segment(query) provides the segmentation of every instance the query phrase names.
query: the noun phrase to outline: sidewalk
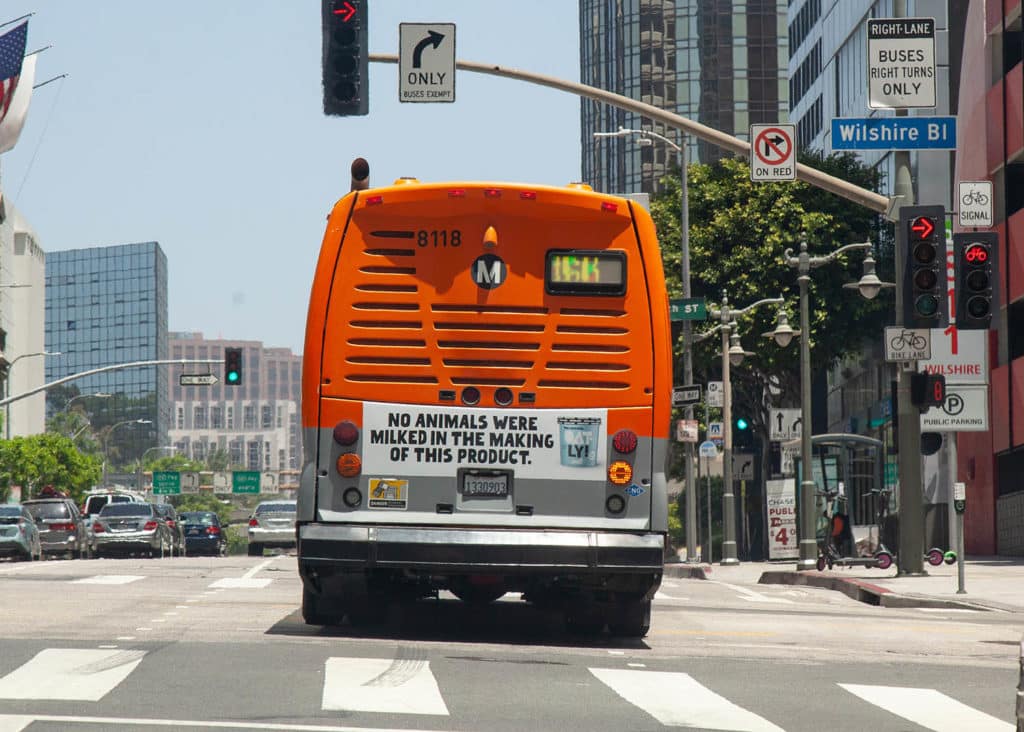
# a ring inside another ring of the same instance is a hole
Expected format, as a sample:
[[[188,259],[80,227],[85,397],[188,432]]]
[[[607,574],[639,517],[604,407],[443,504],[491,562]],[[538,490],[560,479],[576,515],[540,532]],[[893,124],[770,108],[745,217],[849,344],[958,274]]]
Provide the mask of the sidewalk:
[[[890,607],[925,607],[984,610],[1024,613],[1024,558],[996,557],[969,558],[965,564],[964,594],[958,594],[958,568],[956,564],[933,567],[925,563],[923,576],[898,576],[896,566],[884,571],[860,567],[836,568],[822,572],[815,570],[797,572],[795,560],[780,562],[744,562],[737,565],[665,563],[665,577],[686,577],[746,583],[805,585],[836,590],[865,603]]]

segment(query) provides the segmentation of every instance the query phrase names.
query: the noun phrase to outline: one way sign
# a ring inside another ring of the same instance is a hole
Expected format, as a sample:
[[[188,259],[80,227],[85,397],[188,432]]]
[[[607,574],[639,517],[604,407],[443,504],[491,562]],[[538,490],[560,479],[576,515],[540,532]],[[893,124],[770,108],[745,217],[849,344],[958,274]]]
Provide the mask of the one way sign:
[[[788,408],[784,409],[769,409],[769,441],[786,441],[800,438],[802,433],[801,412],[800,408]]]

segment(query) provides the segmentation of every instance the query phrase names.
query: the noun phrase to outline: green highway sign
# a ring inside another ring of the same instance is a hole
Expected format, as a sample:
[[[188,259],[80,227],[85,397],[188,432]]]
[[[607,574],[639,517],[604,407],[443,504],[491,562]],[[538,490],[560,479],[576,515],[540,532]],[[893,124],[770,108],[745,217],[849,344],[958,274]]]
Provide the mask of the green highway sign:
[[[703,321],[707,319],[707,311],[704,298],[674,298],[670,300],[670,320],[674,322],[688,320]]]
[[[180,473],[177,471],[153,471],[153,491],[154,495],[175,495],[181,493],[181,486]]]
[[[232,494],[258,494],[260,491],[260,473],[256,471],[234,471],[232,475]]]

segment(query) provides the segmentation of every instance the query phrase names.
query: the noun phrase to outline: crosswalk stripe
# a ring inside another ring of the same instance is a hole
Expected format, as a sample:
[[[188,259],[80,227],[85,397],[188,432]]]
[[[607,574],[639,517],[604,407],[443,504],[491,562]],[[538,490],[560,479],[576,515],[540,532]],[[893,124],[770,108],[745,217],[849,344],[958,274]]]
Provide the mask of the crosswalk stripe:
[[[145,576],[129,575],[96,575],[94,576],[73,580],[72,583],[77,584],[117,585],[122,585],[145,579]]]
[[[106,649],[48,649],[41,651],[29,661],[0,679],[0,699],[11,699],[98,701],[121,682],[138,666],[144,655],[145,651]]]
[[[784,732],[781,728],[763,718],[736,705],[702,685],[686,673],[593,668],[589,671],[622,698],[645,711],[664,725],[682,726],[715,730],[728,730],[732,732]]]
[[[962,732],[967,729],[973,732],[1013,732],[1015,726],[962,703],[934,689],[850,684],[839,683],[841,688],[885,710],[935,732]]]
[[[326,660],[322,704],[323,710],[399,713],[403,714],[450,715],[427,660],[417,659],[331,657]]]

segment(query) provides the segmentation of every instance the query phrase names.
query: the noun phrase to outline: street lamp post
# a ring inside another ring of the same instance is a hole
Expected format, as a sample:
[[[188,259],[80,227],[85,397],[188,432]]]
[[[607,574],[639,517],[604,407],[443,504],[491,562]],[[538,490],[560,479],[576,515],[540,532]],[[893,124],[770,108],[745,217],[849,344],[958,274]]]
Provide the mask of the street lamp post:
[[[637,136],[639,144],[650,144],[655,138],[675,151],[680,171],[681,195],[680,204],[682,298],[691,298],[689,242],[688,185],[687,156],[684,132],[680,131],[681,145],[658,133],[648,130],[627,129],[620,127],[616,132],[604,133],[600,132],[594,133],[594,137],[614,137]],[[685,501],[686,515],[685,526],[687,550],[687,563],[697,563],[697,503],[694,470],[694,443],[687,442],[684,447],[685,453]],[[685,386],[693,383],[692,349],[693,339],[691,320],[683,320],[683,378]],[[692,420],[694,416],[693,405],[686,405],[684,412],[686,420]]]
[[[729,306],[728,296],[724,292],[721,305],[708,304],[709,319],[719,320],[719,325],[703,334],[702,340],[720,329],[722,338],[723,426],[723,538],[721,566],[739,564],[737,553],[735,523],[736,512],[732,481],[732,438],[730,365],[739,365],[747,353],[740,344],[739,335],[736,331],[736,318],[764,304],[783,304],[783,297],[762,299],[740,309]],[[792,336],[784,312],[780,309],[774,334],[780,346],[787,346]]]
[[[102,469],[102,475],[103,487],[106,487],[107,481],[108,445],[110,437],[117,428],[123,425],[132,424],[152,424],[152,420],[140,419],[135,419],[131,420],[125,420],[114,424],[107,432],[103,440],[103,455],[104,457]]]
[[[19,355],[9,362],[6,368],[4,376],[4,398],[10,397],[10,386],[11,372],[15,364],[23,358],[41,356],[61,356],[62,352],[54,352],[42,351]],[[5,407],[5,438],[9,440],[11,436],[10,419],[10,402]]]
[[[845,245],[824,256],[811,256],[808,251],[806,236],[802,236],[799,255],[793,256],[791,247],[784,251],[786,265],[797,268],[800,298],[801,322],[800,332],[801,338],[800,371],[801,394],[801,480],[799,500],[799,524],[798,528],[799,548],[798,570],[816,569],[817,555],[815,491],[812,468],[811,387],[809,289],[811,271],[833,261],[844,252],[861,249],[871,249],[871,242],[862,242]],[[843,286],[857,288],[865,299],[874,299],[882,288],[895,287],[890,283],[882,283],[876,275],[874,259],[869,254],[864,261],[864,273],[859,282]]]
[[[60,410],[60,414],[69,414],[69,410],[72,403],[78,399],[89,398],[109,398],[114,395],[104,392],[96,392],[91,394],[79,394],[74,396],[65,403],[64,407]],[[71,436],[72,442],[87,428],[92,424],[88,415],[84,416],[85,424],[77,430]]]

